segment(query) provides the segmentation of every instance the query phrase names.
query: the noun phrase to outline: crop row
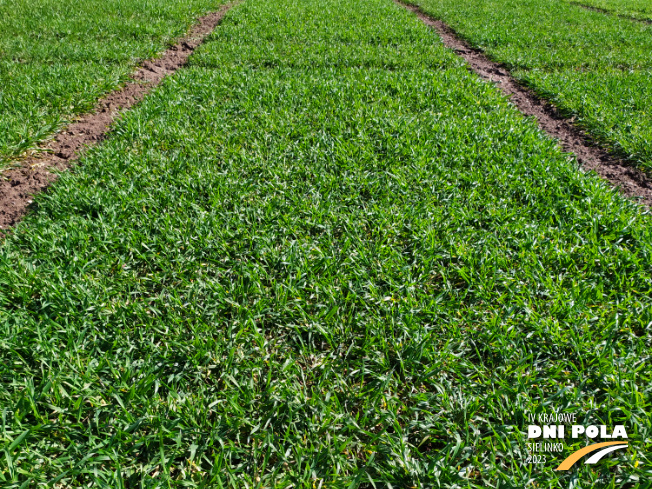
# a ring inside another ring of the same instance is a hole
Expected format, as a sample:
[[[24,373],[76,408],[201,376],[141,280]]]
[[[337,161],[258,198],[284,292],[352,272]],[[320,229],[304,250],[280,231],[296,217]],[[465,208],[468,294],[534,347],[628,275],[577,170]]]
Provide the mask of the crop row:
[[[652,21],[652,4],[647,0],[566,0],[572,3],[582,6],[599,9],[611,14],[623,16],[642,21]]]
[[[91,110],[100,96],[112,90],[125,81],[136,63],[141,60],[150,58],[162,50],[171,39],[182,35],[196,18],[203,13],[217,9],[222,2],[215,0],[168,1],[164,0],[2,0],[0,4],[0,169],[10,160],[35,147],[77,114]]]
[[[515,77],[555,104],[565,115],[572,117],[602,144],[647,169],[652,169],[652,116],[649,109],[652,98],[652,25],[588,10],[562,0],[471,0],[462,4],[454,0],[416,0],[411,2],[420,6],[428,13],[445,21],[458,33],[495,60],[507,66]]]
[[[170,77],[118,123],[110,138],[89,152],[75,171],[63,174],[47,194],[38,195],[35,209],[0,245],[0,440],[8,465],[0,474],[3,487],[58,485],[112,487],[370,487],[523,487],[535,480],[540,488],[567,485],[579,478],[589,487],[630,487],[649,478],[651,373],[649,364],[652,230],[649,216],[593,175],[579,173],[576,163],[506,101],[496,88],[480,80],[412,14],[387,0],[249,0],[232,9],[208,41],[192,56],[190,66]],[[583,467],[573,474],[556,474],[554,460],[543,466],[526,465],[525,414],[557,410],[585,417],[595,424],[625,424],[633,447],[608,473]]]

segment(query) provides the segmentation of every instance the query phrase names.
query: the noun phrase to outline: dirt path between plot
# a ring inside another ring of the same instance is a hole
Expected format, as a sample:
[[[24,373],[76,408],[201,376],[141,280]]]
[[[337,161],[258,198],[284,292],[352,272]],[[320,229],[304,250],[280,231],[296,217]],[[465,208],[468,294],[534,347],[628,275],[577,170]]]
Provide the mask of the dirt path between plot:
[[[94,112],[82,116],[75,122],[69,125],[39,152],[21,161],[20,167],[2,172],[0,176],[0,238],[3,234],[1,231],[12,226],[25,215],[34,195],[49,186],[58,176],[51,170],[64,170],[70,167],[73,162],[78,159],[85,148],[102,140],[108,132],[111,124],[122,112],[130,108],[140,100],[166,77],[185,65],[190,55],[216,27],[227,12],[235,3],[230,3],[215,11],[200,18],[189,34],[163,53],[160,57],[144,62],[132,76],[132,82],[100,99]]]
[[[587,10],[601,13],[607,15],[613,16],[624,19],[636,22],[640,22],[648,24],[652,24],[652,20],[643,18],[639,18],[617,13],[601,8],[588,5],[578,2],[570,2],[571,5],[577,6]]]
[[[444,44],[466,60],[472,70],[483,78],[495,83],[510,99],[513,104],[524,114],[536,118],[541,129],[559,142],[565,151],[574,153],[582,167],[587,170],[592,170],[618,188],[624,195],[634,198],[647,207],[652,207],[652,178],[623,160],[592,143],[590,137],[564,117],[560,115],[556,108],[540,98],[532,92],[518,83],[505,68],[490,60],[480,50],[473,48],[457,36],[455,32],[442,21],[431,18],[418,7],[393,0],[400,6],[416,13],[420,20],[435,30],[440,36]]]

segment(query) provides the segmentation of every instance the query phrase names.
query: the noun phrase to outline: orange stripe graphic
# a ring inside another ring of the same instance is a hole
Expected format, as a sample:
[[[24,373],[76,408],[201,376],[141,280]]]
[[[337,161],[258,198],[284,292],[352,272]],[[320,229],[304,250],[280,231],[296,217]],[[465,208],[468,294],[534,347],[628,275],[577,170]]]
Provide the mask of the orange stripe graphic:
[[[606,442],[593,444],[585,447],[575,452],[565,459],[555,470],[558,471],[567,470],[571,468],[580,458],[587,454],[608,446],[615,445],[627,445],[628,442],[619,441],[617,442]]]

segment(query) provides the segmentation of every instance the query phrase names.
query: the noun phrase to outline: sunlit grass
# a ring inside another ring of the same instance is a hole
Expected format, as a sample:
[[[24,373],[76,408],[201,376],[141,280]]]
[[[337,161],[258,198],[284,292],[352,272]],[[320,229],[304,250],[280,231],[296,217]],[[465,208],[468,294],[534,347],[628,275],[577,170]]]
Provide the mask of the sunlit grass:
[[[515,77],[557,106],[564,115],[571,117],[602,145],[647,170],[652,169],[652,84],[652,25],[588,10],[561,0],[471,0],[460,3],[454,0],[410,0],[432,15],[447,22],[462,36],[510,69]]]
[[[581,174],[575,162],[510,105],[495,88],[476,77],[412,14],[386,0],[247,1],[230,12],[188,67],[169,79],[118,124],[112,136],[36,200],[37,207],[0,246],[0,383],[1,443],[8,464],[0,472],[3,487],[194,487],[527,487],[566,487],[580,480],[583,487],[643,487],[650,474],[650,323],[652,239],[649,216],[594,176]],[[552,470],[569,450],[542,466],[525,465],[525,413],[562,409],[598,424],[625,423],[633,449],[595,467],[561,475]]]
[[[35,147],[77,114],[92,110],[98,98],[123,82],[139,60],[148,59],[164,49],[169,41],[185,33],[192,22],[201,14],[217,8],[222,2],[215,0],[166,1],[162,0],[85,0],[81,2],[68,0],[0,0],[0,168],[5,167],[8,161]]]
[[[652,3],[648,0],[566,0],[573,3],[601,9],[611,14],[626,16],[637,20],[652,21]]]

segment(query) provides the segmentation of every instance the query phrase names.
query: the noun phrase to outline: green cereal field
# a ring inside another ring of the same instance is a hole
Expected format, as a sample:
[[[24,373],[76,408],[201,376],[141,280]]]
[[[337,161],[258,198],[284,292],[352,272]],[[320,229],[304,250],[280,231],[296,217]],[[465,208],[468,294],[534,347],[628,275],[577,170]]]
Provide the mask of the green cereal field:
[[[415,14],[390,0],[245,0],[235,4],[186,63],[113,123],[110,131],[31,204],[26,216],[0,238],[0,488],[45,488],[648,488],[652,486],[652,224],[649,209],[580,165],[491,83],[481,78]],[[591,140],[643,174],[652,170],[652,33],[650,5],[637,0],[409,0],[434,19],[442,21],[588,134]],[[10,168],[126,81],[136,66],[172,45],[201,15],[221,8],[221,0],[0,0],[0,163]],[[567,470],[556,470],[564,460],[593,443],[622,442],[595,464],[586,455]]]

